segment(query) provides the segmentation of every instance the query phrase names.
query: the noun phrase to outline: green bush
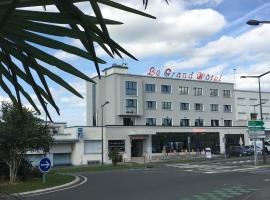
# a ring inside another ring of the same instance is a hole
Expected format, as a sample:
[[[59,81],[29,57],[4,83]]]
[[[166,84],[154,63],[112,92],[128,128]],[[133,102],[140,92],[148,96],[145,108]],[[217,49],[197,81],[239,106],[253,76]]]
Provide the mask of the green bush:
[[[122,162],[122,155],[120,154],[118,149],[116,148],[110,151],[108,157],[109,155],[109,157],[112,161],[113,165],[116,166],[118,162]]]
[[[29,179],[30,177],[31,179],[32,173],[32,164],[27,158],[23,158],[20,165],[18,169],[18,173],[17,174],[18,178],[20,178],[20,180],[25,181]]]
[[[40,171],[38,167],[34,167],[32,170],[32,174],[31,172],[33,178],[41,178],[42,177],[42,173]]]
[[[8,166],[5,162],[0,160],[0,181],[3,181],[8,179],[9,177],[9,170]]]

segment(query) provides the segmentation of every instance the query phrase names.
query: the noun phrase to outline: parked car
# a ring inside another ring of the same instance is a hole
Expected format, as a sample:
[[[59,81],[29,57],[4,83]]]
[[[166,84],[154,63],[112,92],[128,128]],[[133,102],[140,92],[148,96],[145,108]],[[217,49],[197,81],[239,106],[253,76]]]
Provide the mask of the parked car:
[[[262,152],[262,148],[260,146],[256,146],[256,150],[257,154],[260,154],[261,156]],[[250,145],[250,149],[252,150],[252,154],[254,154],[254,146],[252,145]]]
[[[228,146],[230,147],[226,148],[226,152],[227,156],[240,156],[238,157],[244,156],[251,155],[251,153],[250,149],[245,148],[245,146]]]

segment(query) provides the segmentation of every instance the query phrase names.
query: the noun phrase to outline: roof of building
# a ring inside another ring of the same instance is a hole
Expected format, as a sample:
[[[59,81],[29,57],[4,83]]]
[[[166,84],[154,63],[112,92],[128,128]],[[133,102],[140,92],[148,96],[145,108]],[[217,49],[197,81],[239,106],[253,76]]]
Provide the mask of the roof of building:
[[[160,79],[173,80],[186,81],[201,82],[210,83],[225,84],[234,85],[234,83],[226,82],[221,82],[223,81],[217,82],[219,81],[214,81],[198,80],[191,79],[175,78],[168,77],[154,76],[145,75],[133,74],[124,74],[118,73],[115,73],[111,74],[107,76],[106,77],[107,77],[115,75],[127,76],[131,76],[141,78],[141,77],[152,78]],[[92,78],[92,79],[96,78],[99,76],[95,76],[93,77]],[[104,77],[106,76],[103,75],[100,77]]]
[[[240,92],[246,92],[255,93],[259,93],[259,91],[249,90],[235,90],[237,93],[237,91]],[[261,93],[265,93],[270,94],[270,91],[261,91]]]

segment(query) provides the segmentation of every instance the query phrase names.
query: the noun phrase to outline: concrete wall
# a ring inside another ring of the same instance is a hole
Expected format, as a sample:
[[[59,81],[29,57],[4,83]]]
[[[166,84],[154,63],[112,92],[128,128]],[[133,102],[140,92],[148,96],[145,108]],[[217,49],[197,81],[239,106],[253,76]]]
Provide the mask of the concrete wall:
[[[255,91],[249,91],[237,90],[236,92],[235,90],[236,108],[236,114],[237,124],[240,125],[247,125],[247,120],[250,120],[250,113],[254,113],[254,109],[255,109],[255,113],[258,113],[258,117],[256,118],[261,119],[260,114],[259,97],[259,93]],[[261,96],[262,100],[262,111],[264,120],[266,124],[266,129],[270,130],[269,121],[270,123],[270,93],[268,92],[262,92]],[[251,105],[258,105],[255,108]]]

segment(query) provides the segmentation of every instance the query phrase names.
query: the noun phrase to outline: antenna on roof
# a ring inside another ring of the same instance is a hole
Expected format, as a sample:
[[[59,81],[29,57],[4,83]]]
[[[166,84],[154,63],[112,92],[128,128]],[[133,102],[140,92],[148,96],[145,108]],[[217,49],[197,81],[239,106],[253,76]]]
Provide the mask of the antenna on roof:
[[[238,69],[235,68],[233,69],[234,73],[234,89],[235,91],[237,87],[236,86],[236,70]]]

